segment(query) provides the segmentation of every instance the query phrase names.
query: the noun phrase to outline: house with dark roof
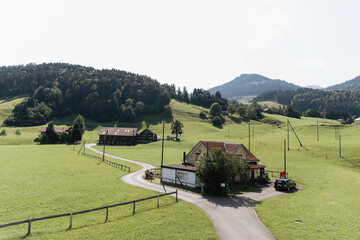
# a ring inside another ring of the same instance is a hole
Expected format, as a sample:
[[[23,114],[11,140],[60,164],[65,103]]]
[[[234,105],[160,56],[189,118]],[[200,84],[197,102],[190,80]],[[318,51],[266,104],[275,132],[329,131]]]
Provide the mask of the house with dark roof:
[[[71,129],[72,128],[64,127],[54,127],[55,133],[61,133],[67,131],[69,132]],[[41,135],[45,134],[47,127],[41,127],[40,129],[40,133]]]
[[[114,145],[132,145],[136,144],[136,140],[137,128],[128,128],[108,127],[102,127],[99,131],[98,133],[99,137],[99,144]]]
[[[155,141],[157,140],[157,136],[154,132],[149,129],[146,129],[140,132],[139,133],[137,128],[130,128],[110,127],[102,127],[99,131],[98,133],[99,137],[99,144],[103,144],[110,145],[134,145],[137,143],[143,143]]]
[[[199,141],[189,153],[184,155],[182,164],[174,165],[168,165],[162,166],[162,173],[165,183],[169,178],[168,182],[176,183],[185,182],[190,186],[197,187],[200,183],[195,174],[195,167],[199,160],[201,154],[208,151],[212,150],[214,148],[220,148],[224,152],[229,154],[238,156],[239,161],[244,161],[248,164],[249,168],[249,172],[248,176],[250,180],[255,180],[259,176],[265,173],[265,166],[261,164],[259,159],[246,148],[243,144],[239,143],[233,143],[210,141]],[[236,181],[240,181],[240,176],[236,176]]]

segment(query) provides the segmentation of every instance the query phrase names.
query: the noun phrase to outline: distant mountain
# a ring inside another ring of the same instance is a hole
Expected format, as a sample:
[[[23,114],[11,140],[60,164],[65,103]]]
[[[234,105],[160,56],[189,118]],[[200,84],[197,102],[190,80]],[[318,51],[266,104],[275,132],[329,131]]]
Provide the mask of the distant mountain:
[[[278,90],[293,90],[301,87],[282,80],[275,80],[262,76],[258,74],[243,74],[231,81],[219,86],[214,87],[208,90],[213,94],[217,91],[219,91],[223,97],[230,99],[239,99],[245,96],[257,96],[257,95],[267,91]]]
[[[342,83],[327,87],[325,90],[335,90],[339,89],[348,90],[355,90],[359,88],[360,88],[360,76],[358,76],[354,78],[354,79],[346,81]]]

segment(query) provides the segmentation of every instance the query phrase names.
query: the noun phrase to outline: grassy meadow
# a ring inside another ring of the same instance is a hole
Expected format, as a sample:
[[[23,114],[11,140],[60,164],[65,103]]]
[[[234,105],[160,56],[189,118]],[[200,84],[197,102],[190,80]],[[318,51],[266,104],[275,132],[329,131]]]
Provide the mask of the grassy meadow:
[[[290,151],[287,151],[287,170],[290,176],[303,190],[298,192],[264,200],[255,206],[258,216],[269,229],[276,239],[360,239],[360,153],[360,126],[341,126],[335,121],[305,117],[300,119],[289,119],[304,147],[300,147],[294,134],[290,131]],[[45,163],[36,161],[37,157],[26,157],[26,153],[30,154],[43,155],[42,151],[58,151],[67,156],[58,158],[54,154],[48,159],[57,163],[52,165],[48,165],[49,169],[61,169],[66,166],[63,161],[67,159],[72,162],[84,162],[85,168],[94,168],[74,175],[69,179],[79,176],[76,181],[84,182],[95,177],[100,179],[97,185],[92,182],[90,191],[85,185],[69,192],[60,189],[55,193],[55,188],[47,191],[45,200],[63,192],[63,198],[72,199],[74,192],[87,195],[87,191],[93,192],[94,202],[88,202],[91,197],[84,197],[81,206],[72,206],[68,208],[67,204],[75,204],[70,200],[60,209],[52,209],[55,202],[58,203],[62,201],[55,198],[42,206],[44,213],[34,209],[28,209],[28,214],[52,214],[54,210],[64,212],[68,209],[78,209],[98,202],[98,192],[105,192],[116,202],[122,197],[128,199],[128,195],[149,196],[152,192],[126,185],[111,177],[119,177],[123,172],[105,165],[98,165],[92,160],[77,156],[72,150],[65,146],[38,146],[33,141],[40,127],[20,128],[23,134],[18,138],[12,134],[0,139],[0,144],[9,144],[0,148],[13,159],[13,165],[5,164],[2,156],[0,168],[11,181],[17,191],[0,192],[1,196],[10,195],[3,201],[13,210],[1,215],[0,222],[14,221],[26,218],[22,211],[29,206],[23,199],[34,202],[32,194],[21,191],[23,184],[21,175],[24,174],[36,182],[31,192],[38,193],[39,186],[47,188],[45,175],[40,174]],[[184,123],[184,132],[180,142],[165,142],[164,164],[181,164],[183,152],[189,152],[196,143],[201,140],[239,142],[248,147],[248,128],[250,123],[250,134],[251,150],[269,170],[277,171],[283,169],[283,142],[286,137],[286,125],[287,117],[265,114],[264,122],[275,122],[279,125],[253,121],[245,122],[235,117],[225,117],[226,122],[221,128],[212,126],[209,120],[200,120],[199,113],[205,109],[172,100],[173,115]],[[188,238],[188,236],[195,236],[199,239],[216,237],[210,221],[199,209],[192,208],[187,212],[170,198],[167,208],[151,209],[143,213],[147,216],[157,213],[154,222],[145,217],[140,220],[134,220],[142,214],[137,214],[133,217],[119,218],[111,223],[102,224],[103,214],[92,223],[91,227],[87,225],[89,221],[78,221],[82,227],[73,231],[65,231],[67,218],[58,230],[51,233],[45,227],[40,231],[50,235],[41,235],[56,238],[76,236],[80,238],[83,231],[93,228],[108,233],[105,238],[120,236],[110,234],[122,234],[124,230],[119,230],[118,226],[130,226],[128,238],[155,238],[150,230],[147,235],[135,233],[141,230],[131,225],[132,221],[147,221],[142,226],[147,229],[160,229],[171,228],[175,231],[171,238]],[[161,155],[161,141],[147,144],[139,144],[135,146],[106,147],[107,153],[160,166]],[[162,217],[171,218],[173,212],[180,223],[192,221],[195,217],[201,219],[204,231],[210,234],[201,236],[197,233],[198,223],[191,227],[189,223],[185,234],[178,233],[179,226],[166,225],[158,219]],[[88,130],[83,137],[86,142],[97,142],[99,125],[110,126],[124,126],[128,123],[114,123],[98,124],[85,119]],[[147,126],[161,137],[162,131],[161,115],[145,117],[141,122],[132,125],[143,129]],[[339,126],[342,142],[342,158],[339,157],[339,141],[335,139],[334,125]],[[171,122],[168,118],[165,127],[165,136],[172,136],[170,130]],[[57,124],[71,124],[75,117],[58,120]],[[105,175],[111,179],[109,189],[100,191],[106,181]],[[29,160],[34,167],[27,171],[20,170]],[[60,178],[68,175],[60,170],[56,176]],[[320,137],[317,142],[316,129],[318,122]],[[124,189],[122,193],[111,191],[115,188]],[[15,219],[9,220],[9,213],[16,215]],[[19,151],[24,151],[24,157],[17,156]],[[80,171],[78,167],[74,168],[67,166],[75,172]],[[18,236],[26,232],[26,225]],[[6,236],[15,236],[16,230]],[[192,230],[199,235],[190,235]],[[28,150],[14,150],[15,147]],[[10,146],[15,144],[22,144],[19,146]],[[101,146],[95,147],[102,151]],[[3,107],[0,102],[0,112]],[[186,206],[183,201],[180,206]],[[93,239],[100,236],[94,235]],[[164,238],[169,236],[159,235]],[[0,231],[0,237],[4,230]]]

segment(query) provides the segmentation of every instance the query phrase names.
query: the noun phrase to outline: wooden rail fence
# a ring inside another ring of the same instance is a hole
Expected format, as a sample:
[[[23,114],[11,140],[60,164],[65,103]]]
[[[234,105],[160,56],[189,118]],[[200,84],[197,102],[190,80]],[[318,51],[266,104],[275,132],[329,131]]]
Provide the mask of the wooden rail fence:
[[[176,196],[176,202],[178,202],[178,192],[176,189],[176,191],[144,198],[126,202],[111,205],[80,211],[66,213],[48,216],[24,220],[0,225],[0,228],[3,228],[27,223],[28,225],[28,230],[26,236],[30,235],[31,233],[31,226],[32,222],[40,221],[45,220],[62,217],[69,216],[69,224],[68,229],[72,229],[72,216],[92,212],[101,210],[105,209],[106,210],[105,214],[105,222],[107,222],[109,217],[108,210],[110,208],[126,205],[133,204],[133,214],[135,214],[136,201],[137,202],[139,202],[157,198],[157,207],[160,207],[159,200],[159,198],[165,196],[173,194],[177,195]]]
[[[80,154],[85,156],[91,158],[98,160],[107,164],[116,168],[121,168],[121,170],[128,170],[129,173],[130,171],[130,167],[127,166],[122,164],[117,163],[104,159],[100,157],[88,154],[84,152],[80,152]]]

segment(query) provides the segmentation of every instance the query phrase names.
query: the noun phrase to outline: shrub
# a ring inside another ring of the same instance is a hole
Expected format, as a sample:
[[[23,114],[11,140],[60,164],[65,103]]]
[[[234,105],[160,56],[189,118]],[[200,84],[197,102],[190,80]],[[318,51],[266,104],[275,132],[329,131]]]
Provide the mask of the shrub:
[[[215,125],[221,125],[221,118],[219,116],[216,116],[212,119],[212,123]]]
[[[145,179],[149,180],[153,180],[155,178],[153,177],[154,173],[150,170],[149,169],[145,171]]]
[[[267,173],[266,173],[264,174],[263,174],[257,177],[255,181],[258,183],[263,184],[268,183],[270,179]]]
[[[205,119],[207,119],[206,114],[207,113],[202,112],[201,111],[199,115],[200,117],[200,118],[204,120]]]

